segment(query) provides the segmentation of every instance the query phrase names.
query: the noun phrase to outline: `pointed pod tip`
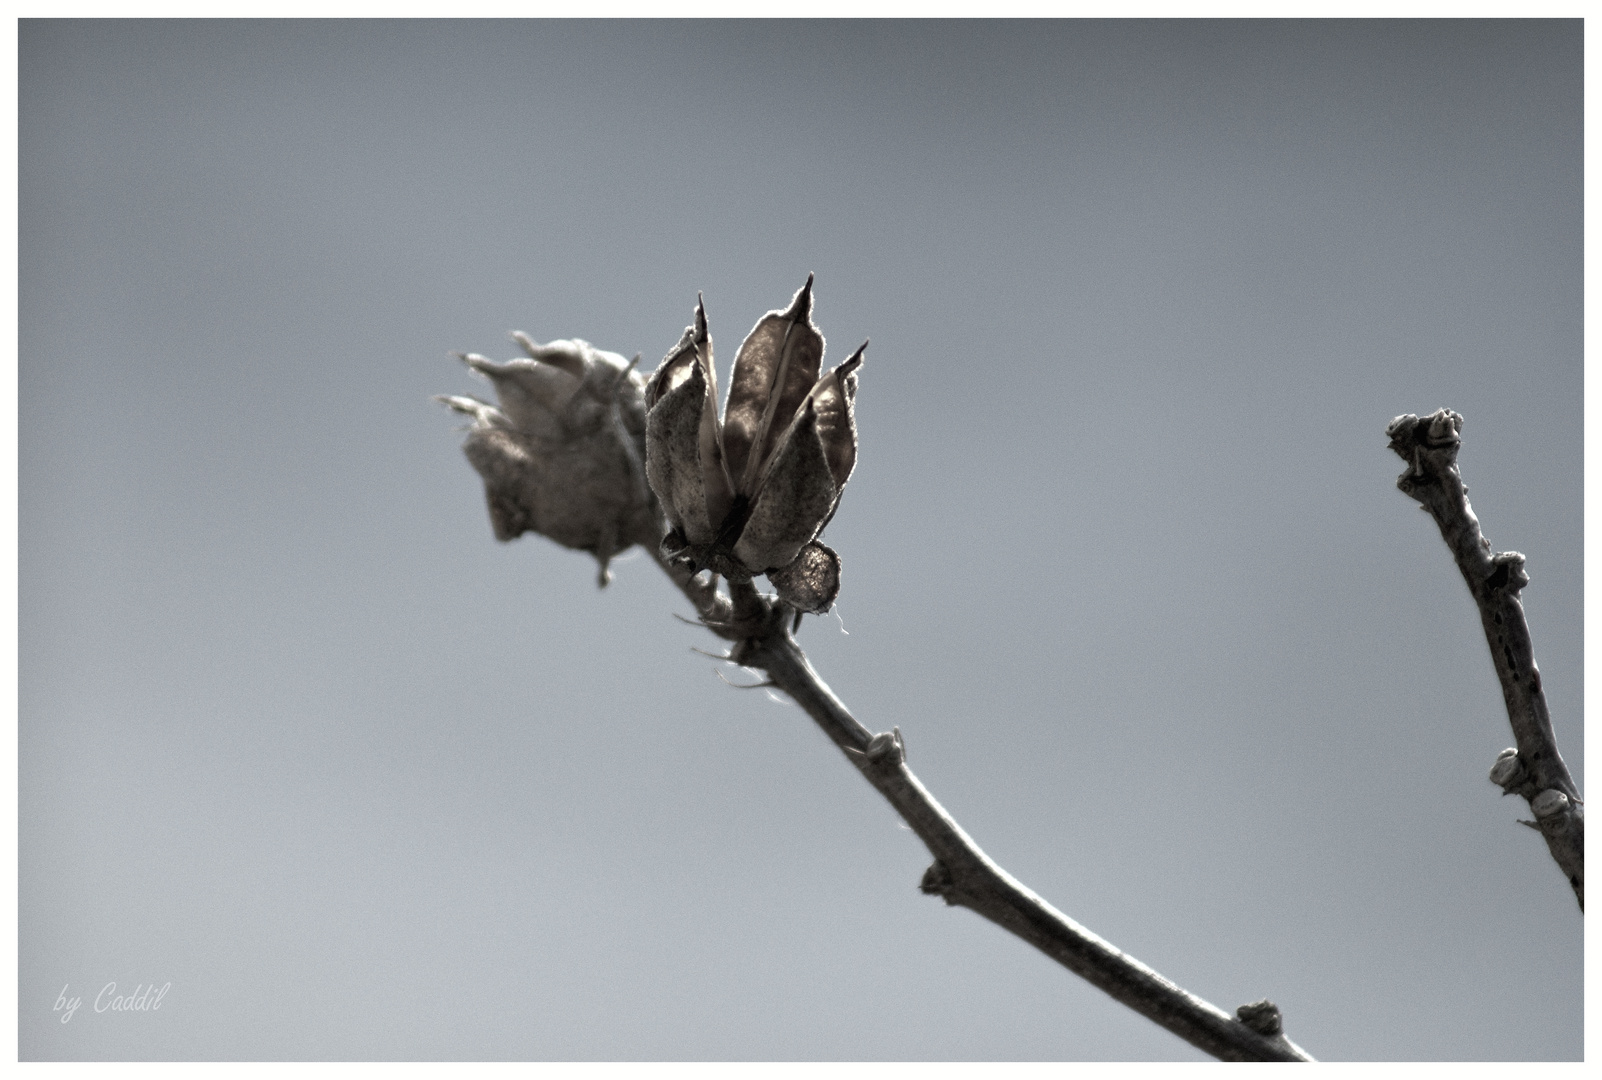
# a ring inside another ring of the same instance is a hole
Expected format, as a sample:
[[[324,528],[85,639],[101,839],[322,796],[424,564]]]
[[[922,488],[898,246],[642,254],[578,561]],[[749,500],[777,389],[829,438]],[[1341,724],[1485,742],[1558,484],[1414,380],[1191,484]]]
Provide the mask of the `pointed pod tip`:
[[[694,319],[694,332],[697,340],[704,340],[708,335],[708,323],[705,311],[703,294],[698,291],[698,296]]]
[[[511,331],[510,336],[525,352],[532,359],[541,359],[538,352],[539,346],[527,334],[521,331]]]
[[[840,378],[852,374],[862,366],[865,358],[864,354],[869,343],[866,339],[863,344],[844,362],[837,368]]]
[[[790,306],[783,314],[794,321],[810,320],[813,300],[812,292],[815,275],[809,272],[806,282],[795,295]]]
[[[432,400],[458,413],[477,416],[483,403],[468,397],[449,395],[435,395]]]

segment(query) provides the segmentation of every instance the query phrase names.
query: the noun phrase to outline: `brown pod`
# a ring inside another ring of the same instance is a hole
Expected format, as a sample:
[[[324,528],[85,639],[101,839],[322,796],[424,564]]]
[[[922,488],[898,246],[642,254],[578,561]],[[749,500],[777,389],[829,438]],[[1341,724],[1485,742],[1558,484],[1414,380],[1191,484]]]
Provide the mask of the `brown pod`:
[[[645,475],[647,427],[643,380],[630,361],[579,340],[559,340],[542,346],[521,333],[513,336],[528,355],[502,364],[475,354],[456,354],[473,370],[489,379],[496,389],[497,406],[466,396],[443,396],[436,399],[473,419],[462,449],[483,480],[492,525],[497,540],[509,541],[526,532],[537,532],[566,547],[591,552],[599,562],[601,585],[611,579],[607,566],[612,556],[644,538],[660,535],[659,512]]]
[[[729,396],[721,420],[717,412],[716,377],[704,305],[698,302],[694,321],[646,384],[647,476],[670,524],[663,549],[668,556],[742,581],[766,573],[784,601],[802,612],[827,612],[838,591],[840,557],[815,540],[834,513],[856,460],[857,446],[853,401],[866,343],[841,365],[820,375],[825,341],[812,319],[812,276],[785,308],[764,314],[742,344],[731,371]]]

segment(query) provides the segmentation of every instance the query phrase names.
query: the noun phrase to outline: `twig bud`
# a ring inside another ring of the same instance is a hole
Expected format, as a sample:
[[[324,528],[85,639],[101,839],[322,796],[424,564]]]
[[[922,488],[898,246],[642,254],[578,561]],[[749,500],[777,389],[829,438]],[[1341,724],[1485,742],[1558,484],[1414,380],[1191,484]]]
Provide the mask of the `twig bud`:
[[[899,765],[904,759],[904,746],[898,726],[890,732],[882,732],[874,735],[864,753],[868,760],[876,763],[889,759]]]
[[[1538,820],[1543,820],[1559,814],[1567,810],[1570,804],[1569,797],[1564,793],[1556,789],[1546,789],[1535,796],[1530,803],[1531,809]]]
[[[1237,1010],[1237,1018],[1248,1027],[1262,1035],[1272,1037],[1281,1035],[1283,1031],[1282,1015],[1278,1006],[1268,999],[1262,999],[1240,1006]]]
[[[1490,772],[1489,777],[1492,782],[1505,789],[1511,787],[1522,777],[1523,769],[1516,748],[1507,748],[1499,755]]]

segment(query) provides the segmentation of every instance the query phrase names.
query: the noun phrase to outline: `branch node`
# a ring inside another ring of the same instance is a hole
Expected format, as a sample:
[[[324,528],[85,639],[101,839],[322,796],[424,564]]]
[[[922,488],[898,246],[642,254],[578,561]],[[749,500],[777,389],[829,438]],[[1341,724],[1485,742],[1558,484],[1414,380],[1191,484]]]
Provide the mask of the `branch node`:
[[[1496,553],[1491,560],[1493,568],[1485,583],[1487,590],[1502,591],[1515,595],[1530,583],[1530,578],[1525,568],[1526,557],[1518,551]]]
[[[1538,821],[1543,821],[1554,817],[1566,811],[1570,805],[1570,800],[1565,793],[1556,789],[1546,789],[1534,797],[1529,804]]]
[[[864,753],[867,760],[877,765],[889,765],[896,768],[905,761],[904,746],[898,726],[890,732],[882,732],[874,735]]]
[[[943,898],[948,906],[953,906],[957,903],[953,896],[955,884],[949,869],[943,862],[937,859],[925,872],[919,886],[920,891],[927,895],[937,895]]]
[[[1277,1005],[1268,999],[1262,999],[1238,1007],[1236,1016],[1246,1026],[1260,1034],[1269,1037],[1279,1036],[1283,1034],[1283,1023],[1281,1011]]]
[[[1393,419],[1386,429],[1390,448],[1408,463],[1408,469],[1397,479],[1397,488],[1423,503],[1422,487],[1439,482],[1440,476],[1453,466],[1461,440],[1460,435],[1463,417],[1451,410],[1443,408],[1423,419],[1414,414],[1404,414]]]

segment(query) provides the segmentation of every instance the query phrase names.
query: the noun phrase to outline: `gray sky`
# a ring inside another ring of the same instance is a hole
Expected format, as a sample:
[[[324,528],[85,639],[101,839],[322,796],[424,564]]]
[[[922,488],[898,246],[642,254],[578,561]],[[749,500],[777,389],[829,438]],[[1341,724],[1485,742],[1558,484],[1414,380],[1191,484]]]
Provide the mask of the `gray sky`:
[[[808,619],[799,638],[819,670],[869,729],[902,728],[912,768],[992,856],[1063,911],[1222,1008],[1271,996],[1297,1042],[1328,1059],[1576,1058],[1582,1054],[1582,919],[1558,869],[1484,775],[1511,735],[1473,604],[1432,522],[1392,486],[1403,465],[1384,445],[1390,417],[1449,405],[1467,416],[1461,465],[1488,537],[1530,556],[1525,605],[1561,745],[1582,786],[1582,37],[1580,23],[55,23],[20,28],[19,1040],[22,1058],[1187,1059],[1198,1054],[988,923],[917,893],[929,855],[798,708],[718,682],[714,638],[671,617],[689,608],[639,553],[598,593],[591,560],[535,537],[497,545],[454,418],[430,394],[487,392],[446,351],[513,355],[512,328],[660,360],[703,294],[724,363],[749,327],[812,273],[830,364],[871,336],[858,402],[862,452],[828,539],[845,560],[839,618]],[[158,1012],[95,1014],[92,998],[109,984],[172,984]],[[64,986],[86,1000],[68,1024],[52,1008]]]

